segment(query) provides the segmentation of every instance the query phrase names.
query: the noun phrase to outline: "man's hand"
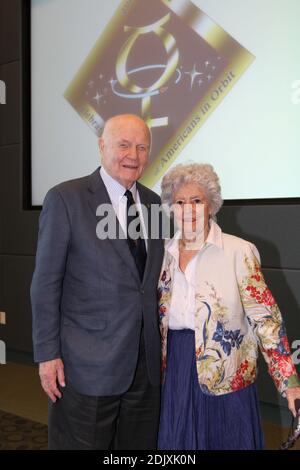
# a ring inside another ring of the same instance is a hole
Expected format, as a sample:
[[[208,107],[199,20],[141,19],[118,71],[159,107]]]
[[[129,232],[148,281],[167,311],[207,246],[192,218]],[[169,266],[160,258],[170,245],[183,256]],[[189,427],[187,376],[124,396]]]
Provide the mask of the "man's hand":
[[[300,417],[300,386],[295,386],[297,387],[292,387],[286,390],[286,397],[288,402],[288,406],[294,417],[296,418],[297,416]]]
[[[58,388],[58,382],[61,387],[65,387],[64,366],[62,360],[58,358],[53,360],[43,362],[39,364],[39,373],[42,387],[53,403],[57,401],[55,400],[62,397],[62,395]]]

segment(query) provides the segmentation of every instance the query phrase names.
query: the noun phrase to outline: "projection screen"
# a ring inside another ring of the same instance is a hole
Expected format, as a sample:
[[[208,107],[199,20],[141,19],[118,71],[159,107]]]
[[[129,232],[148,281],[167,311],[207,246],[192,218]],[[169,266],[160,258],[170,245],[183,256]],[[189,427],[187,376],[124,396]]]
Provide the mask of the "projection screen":
[[[174,164],[193,161],[212,163],[221,178],[223,198],[229,200],[251,200],[300,197],[299,175],[300,171],[300,30],[299,26],[300,4],[299,0],[150,0],[31,0],[31,154],[32,206],[41,205],[47,191],[59,182],[90,174],[100,163],[97,142],[106,120],[114,114],[130,112],[142,116],[151,128],[153,142],[150,163],[142,181],[159,193],[161,177]]]

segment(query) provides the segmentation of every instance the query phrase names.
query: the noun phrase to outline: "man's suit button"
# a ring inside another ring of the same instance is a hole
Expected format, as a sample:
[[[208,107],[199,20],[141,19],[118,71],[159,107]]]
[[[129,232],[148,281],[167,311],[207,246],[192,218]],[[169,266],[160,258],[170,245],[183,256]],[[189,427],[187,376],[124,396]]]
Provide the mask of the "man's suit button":
[[[140,292],[142,294],[146,293],[145,292],[144,289],[141,289]]]

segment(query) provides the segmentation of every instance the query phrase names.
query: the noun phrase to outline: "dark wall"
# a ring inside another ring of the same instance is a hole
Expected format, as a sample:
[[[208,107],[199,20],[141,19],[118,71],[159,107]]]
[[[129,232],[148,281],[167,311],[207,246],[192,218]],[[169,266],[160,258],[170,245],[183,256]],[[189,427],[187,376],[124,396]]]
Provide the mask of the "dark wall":
[[[23,182],[22,177],[23,173],[22,90],[22,43],[21,0],[1,0],[0,5],[0,79],[6,83],[6,104],[0,104],[0,310],[6,312],[6,325],[0,327],[0,338],[6,342],[7,348],[27,352],[32,352],[31,333],[31,317],[29,297],[29,288],[35,260],[36,238],[38,222],[38,211],[23,211]]]
[[[0,80],[6,81],[7,93],[7,104],[0,106],[0,292],[0,311],[7,312],[7,326],[0,326],[0,336],[6,343],[10,350],[32,352],[31,335],[31,317],[29,295],[29,290],[34,264],[39,212],[23,210],[23,185],[22,86],[22,65],[21,0],[0,0]],[[299,306],[300,302],[300,249],[299,245],[300,235],[300,205],[281,205],[262,205],[226,206],[221,211],[219,221],[224,230],[252,241],[256,244],[261,254],[265,275],[271,289],[285,317],[290,341],[300,338]],[[262,365],[259,383],[260,398],[264,401],[277,403],[278,399],[276,392]],[[251,174],[248,182],[251,184]]]

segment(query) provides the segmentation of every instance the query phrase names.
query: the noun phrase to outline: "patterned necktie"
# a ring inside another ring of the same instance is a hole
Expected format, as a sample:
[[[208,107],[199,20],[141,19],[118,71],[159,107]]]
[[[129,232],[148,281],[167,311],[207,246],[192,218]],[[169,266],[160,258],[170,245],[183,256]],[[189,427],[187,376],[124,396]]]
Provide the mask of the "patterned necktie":
[[[130,227],[136,229],[136,232],[141,233],[141,228],[139,215],[136,209],[131,208],[131,205],[135,207],[135,203],[131,191],[126,190],[125,195],[127,198],[127,238],[129,247],[136,264],[141,280],[143,279],[143,276],[146,262],[147,254],[144,240],[140,235],[137,239],[131,237],[128,229],[130,224],[134,221],[136,222]]]

